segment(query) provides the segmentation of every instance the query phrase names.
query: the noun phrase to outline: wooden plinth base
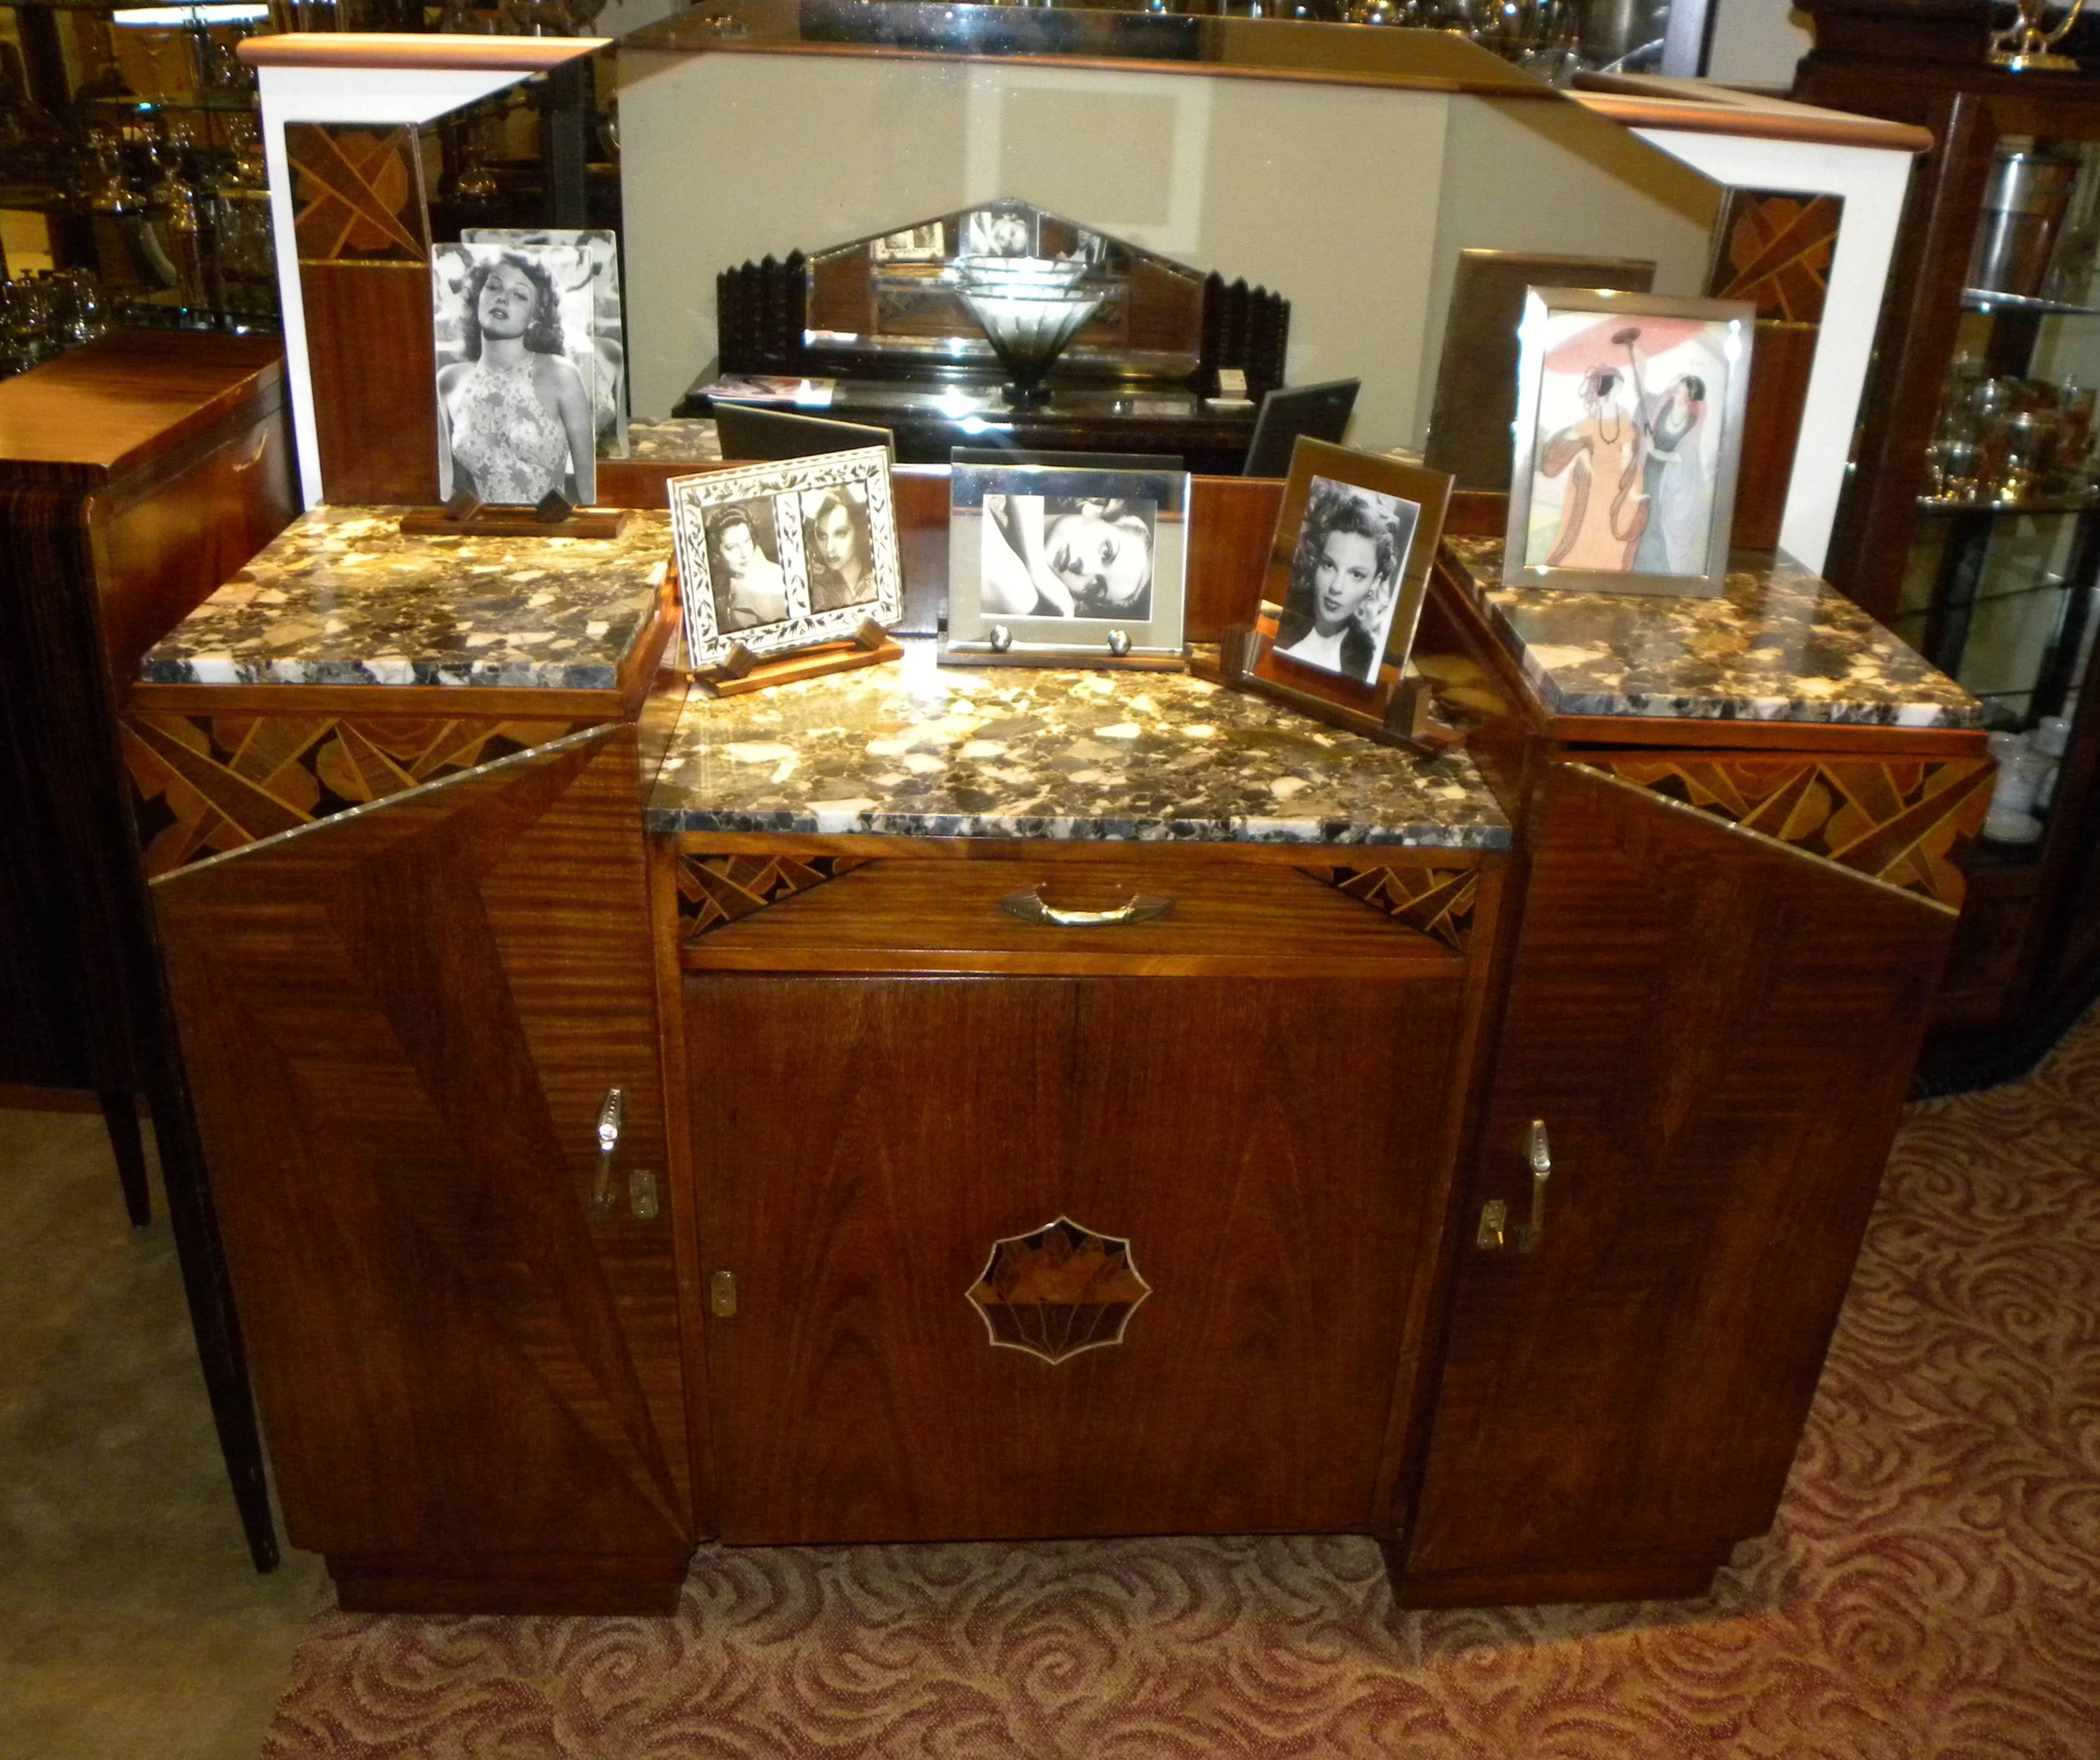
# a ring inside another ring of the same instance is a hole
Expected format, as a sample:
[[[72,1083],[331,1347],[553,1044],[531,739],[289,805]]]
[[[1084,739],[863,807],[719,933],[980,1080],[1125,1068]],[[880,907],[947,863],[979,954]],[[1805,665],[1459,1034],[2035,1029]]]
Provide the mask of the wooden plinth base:
[[[1463,734],[1438,718],[1427,680],[1388,664],[1376,688],[1352,689],[1340,680],[1330,687],[1308,676],[1302,683],[1278,672],[1272,662],[1275,621],[1266,617],[1256,626],[1230,626],[1223,632],[1216,657],[1198,653],[1189,661],[1191,673],[1214,682],[1267,695],[1310,717],[1383,743],[1432,755],[1460,742]]]
[[[1402,1609],[1540,1605],[1617,1601],[1679,1600],[1701,1598],[1710,1593],[1714,1576],[1728,1561],[1728,1552],[1644,1555],[1579,1567],[1480,1569],[1445,1572],[1408,1572],[1401,1542],[1381,1540],[1394,1603]]]
[[[461,518],[445,508],[417,509],[401,515],[399,528],[404,535],[474,537],[526,537],[611,539],[619,536],[631,515],[623,509],[584,509],[571,511],[559,520],[546,521],[531,508],[479,506]]]
[[[461,1561],[409,1558],[376,1559],[329,1554],[326,1560],[344,1612],[449,1614],[669,1615],[675,1612],[691,1555],[690,1550],[673,1554],[606,1555],[525,1554]]]
[[[695,674],[697,682],[712,696],[731,697],[791,683],[900,659],[904,650],[870,618],[863,621],[852,641],[803,650],[772,661],[761,661],[739,643],[720,667]]]

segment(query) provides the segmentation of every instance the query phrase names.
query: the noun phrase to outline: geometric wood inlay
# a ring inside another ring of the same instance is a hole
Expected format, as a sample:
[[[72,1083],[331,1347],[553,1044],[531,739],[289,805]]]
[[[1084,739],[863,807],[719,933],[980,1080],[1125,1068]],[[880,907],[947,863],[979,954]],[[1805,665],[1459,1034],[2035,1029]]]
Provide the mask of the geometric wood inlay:
[[[874,858],[815,856],[805,857],[731,855],[681,855],[677,867],[678,940],[682,942],[703,935],[867,865]]]
[[[1770,838],[1958,910],[1966,892],[1961,864],[1988,808],[1995,769],[1990,758],[1851,761],[1777,758],[1582,759],[1582,763]]]
[[[381,134],[357,125],[291,123],[285,126],[286,148],[299,206],[293,222],[298,257],[303,261],[425,261],[429,248],[414,130],[401,126]]]
[[[134,714],[123,719],[121,734],[147,873],[151,877],[563,736],[581,723],[568,721],[350,717],[324,715]]]
[[[1471,926],[1478,887],[1478,869],[1470,869],[1324,866],[1300,868],[1302,872],[1390,916],[1403,926],[1437,940],[1456,951],[1463,952]]]
[[[1120,1344],[1131,1315],[1151,1292],[1132,1264],[1129,1242],[1101,1236],[1062,1216],[1031,1234],[996,1240],[982,1274],[965,1295],[985,1321],[991,1345],[1023,1351],[1052,1364],[1088,1350]]]
[[[1815,324],[1822,316],[1835,240],[1843,206],[1842,198],[1827,195],[1809,197],[1741,189],[1730,192],[1721,232],[1722,245],[1709,279],[1710,296],[1753,303],[1760,320]]]

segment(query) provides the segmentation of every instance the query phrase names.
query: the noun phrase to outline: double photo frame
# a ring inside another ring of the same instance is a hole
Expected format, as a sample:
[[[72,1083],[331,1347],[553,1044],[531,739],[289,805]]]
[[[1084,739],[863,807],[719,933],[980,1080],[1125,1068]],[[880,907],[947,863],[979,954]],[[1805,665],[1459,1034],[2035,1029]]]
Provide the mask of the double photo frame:
[[[688,665],[697,670],[737,672],[757,657],[788,655],[826,644],[862,641],[867,626],[888,630],[902,616],[902,580],[886,448],[872,448],[715,471],[673,479],[666,486],[682,593]]]

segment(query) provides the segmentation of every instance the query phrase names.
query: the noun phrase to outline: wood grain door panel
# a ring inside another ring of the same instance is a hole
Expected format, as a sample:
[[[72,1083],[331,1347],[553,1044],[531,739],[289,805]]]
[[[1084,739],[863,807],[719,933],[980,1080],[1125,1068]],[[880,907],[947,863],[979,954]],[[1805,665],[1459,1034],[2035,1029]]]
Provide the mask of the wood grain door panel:
[[[633,730],[598,729],[172,874],[155,887],[177,1009],[291,1537],[334,1555],[442,1558],[543,1553],[680,1554],[692,1533],[671,1219],[591,1218],[597,1110],[610,1086],[626,1099],[618,1169],[666,1170]]]
[[[1548,773],[1468,1220],[1493,1196],[1523,1214],[1524,1130],[1534,1117],[1547,1122],[1555,1163],[1544,1245],[1530,1256],[1461,1248],[1445,1364],[1405,1570],[1415,1581],[1476,1573],[1504,1582],[1518,1573],[1590,1571],[1651,1559],[1720,1561],[1732,1542],[1765,1530],[1786,1475],[1884,1165],[1955,915],[1949,910],[1589,772],[1557,764]]]
[[[711,1324],[709,1357],[724,1538],[749,1542],[879,1541],[1061,1534],[1363,1528],[1370,1523],[1407,1296],[1427,1240],[1428,1198],[1461,996],[1448,981],[1254,982],[1220,979],[774,976],[690,975],[686,1006],[705,1268],[735,1272],[738,1311]],[[1062,1218],[1129,1244],[1135,1270],[1150,1288],[1119,1343],[1052,1361],[994,1343],[967,1294],[999,1243]]]

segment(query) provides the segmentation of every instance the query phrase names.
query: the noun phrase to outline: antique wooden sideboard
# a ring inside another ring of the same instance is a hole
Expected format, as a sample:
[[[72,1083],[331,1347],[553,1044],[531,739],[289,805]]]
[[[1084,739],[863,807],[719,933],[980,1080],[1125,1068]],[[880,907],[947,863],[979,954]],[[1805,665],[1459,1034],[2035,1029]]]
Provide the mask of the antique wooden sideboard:
[[[728,701],[699,700],[670,669],[664,516],[638,514],[617,542],[403,539],[383,509],[311,512],[144,658],[130,742],[175,999],[290,1537],[325,1554],[348,1607],[668,1610],[695,1545],[1264,1530],[1355,1531],[1386,1546],[1398,1598],[1413,1604],[1694,1594],[1776,1506],[1879,1178],[1989,786],[1975,705],[1820,582],[1774,558],[1745,558],[1723,600],[1663,602],[1492,591],[1493,542],[1449,544],[1417,652],[1468,746],[1417,758],[1183,675],[936,669],[929,655]],[[1189,628],[1202,642],[1261,552],[1280,484],[1203,483]],[[907,559],[938,534],[938,497],[900,471]]]
[[[142,1099],[151,1117],[202,1368],[251,1555],[266,1570],[278,1557],[254,1417],[179,1060],[174,1053],[149,905],[127,795],[117,715],[143,652],[285,526],[295,505],[282,351],[273,338],[152,332],[114,334],[0,386],[0,648],[9,670],[0,709],[0,1085],[94,1093],[100,1099],[134,1224],[150,1220],[150,1191],[139,1116]]]

